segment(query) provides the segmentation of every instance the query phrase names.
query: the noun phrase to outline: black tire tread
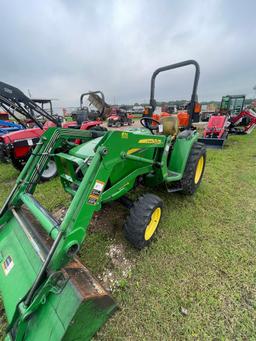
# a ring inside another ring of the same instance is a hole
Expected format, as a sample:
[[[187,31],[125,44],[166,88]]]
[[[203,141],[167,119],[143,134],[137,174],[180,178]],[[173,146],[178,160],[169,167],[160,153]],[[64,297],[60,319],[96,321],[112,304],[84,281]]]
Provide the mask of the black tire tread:
[[[23,171],[21,170],[23,169],[31,154],[31,151],[29,151],[27,155],[25,157],[21,158],[17,158],[14,156],[14,152],[12,151],[10,156],[11,162],[14,167],[15,168],[19,171]]]
[[[184,194],[193,195],[196,190],[200,184],[200,183],[202,179],[205,167],[206,159],[206,149],[204,144],[199,142],[195,142],[192,147],[191,150],[186,166],[182,180],[181,179],[182,191],[180,191]],[[204,158],[204,166],[201,177],[198,183],[196,185],[194,182],[195,171],[197,164],[198,161],[203,154]]]
[[[135,248],[140,249],[144,248],[146,246],[151,242],[152,238],[150,240],[146,241],[144,237],[145,230],[151,218],[152,213],[155,208],[160,207],[162,208],[163,204],[162,200],[157,196],[153,194],[148,193],[141,196],[134,204],[130,210],[130,214],[127,219],[124,225],[124,233],[126,238]]]

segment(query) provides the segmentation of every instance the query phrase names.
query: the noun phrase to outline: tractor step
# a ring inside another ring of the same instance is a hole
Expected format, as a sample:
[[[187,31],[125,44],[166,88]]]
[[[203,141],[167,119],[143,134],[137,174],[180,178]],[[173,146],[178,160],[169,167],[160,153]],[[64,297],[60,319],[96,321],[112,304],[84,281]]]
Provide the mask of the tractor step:
[[[167,192],[170,193],[172,193],[180,191],[183,189],[181,185],[181,182],[179,181],[175,181],[170,183],[167,182],[165,183]],[[176,172],[170,172],[170,171],[167,173],[174,173]],[[176,173],[176,174],[177,177],[179,173]]]
[[[165,179],[167,183],[170,182],[178,181],[182,178],[182,174],[181,173],[168,170],[167,174],[167,178]]]
[[[178,187],[174,187],[168,188],[167,186],[167,192],[170,193],[178,192],[182,190],[183,188],[180,186],[176,186]]]

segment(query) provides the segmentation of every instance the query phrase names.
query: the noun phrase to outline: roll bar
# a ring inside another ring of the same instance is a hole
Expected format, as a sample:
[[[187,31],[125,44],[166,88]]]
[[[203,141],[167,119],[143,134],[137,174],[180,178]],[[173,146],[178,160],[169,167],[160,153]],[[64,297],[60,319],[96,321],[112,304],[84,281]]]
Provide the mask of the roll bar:
[[[200,67],[197,61],[193,60],[188,60],[181,62],[161,67],[155,70],[151,77],[150,96],[150,103],[151,109],[150,114],[152,115],[156,107],[155,92],[155,81],[158,74],[165,71],[171,70],[190,65],[194,65],[195,67],[195,73],[193,86],[190,104],[189,103],[188,112],[190,116],[189,125],[190,126],[191,126],[193,114],[194,114],[194,107],[195,103],[197,100],[197,91],[200,74]]]
[[[93,94],[100,95],[103,105],[103,108],[100,114],[101,116],[104,112],[104,110],[106,105],[105,101],[105,97],[103,93],[104,92],[97,90],[99,91],[91,91],[81,94],[80,99],[80,109],[82,109],[83,105],[83,99],[85,96]]]
[[[53,111],[52,100],[53,99],[44,99],[32,98],[33,101],[37,103],[41,104],[41,108],[44,109],[44,104],[49,104],[49,107],[51,115],[54,115]]]

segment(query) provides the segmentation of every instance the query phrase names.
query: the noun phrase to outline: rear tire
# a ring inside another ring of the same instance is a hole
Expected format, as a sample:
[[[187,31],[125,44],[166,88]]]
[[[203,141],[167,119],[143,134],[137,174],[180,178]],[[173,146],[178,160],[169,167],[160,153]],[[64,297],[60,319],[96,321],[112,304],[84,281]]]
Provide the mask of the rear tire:
[[[150,244],[156,231],[160,221],[162,212],[163,202],[158,196],[148,193],[141,196],[134,204],[130,210],[130,214],[127,219],[124,225],[124,231],[126,239],[137,249],[142,249]]]
[[[181,181],[182,189],[182,193],[190,195],[194,194],[194,193],[199,186],[201,182],[204,172],[206,160],[206,150],[204,144],[197,142],[195,142],[192,147],[186,166],[183,177]]]
[[[11,153],[10,157],[12,165],[19,171],[23,171],[21,170],[23,169],[31,154],[31,150],[24,158],[16,158],[12,152]]]

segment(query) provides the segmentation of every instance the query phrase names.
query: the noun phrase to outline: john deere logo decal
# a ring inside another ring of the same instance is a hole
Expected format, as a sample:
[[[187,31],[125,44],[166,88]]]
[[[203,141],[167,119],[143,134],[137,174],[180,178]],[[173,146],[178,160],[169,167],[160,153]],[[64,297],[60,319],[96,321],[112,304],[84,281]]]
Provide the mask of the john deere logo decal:
[[[128,137],[128,133],[126,132],[122,132],[121,136],[122,138],[126,138],[127,140]]]

